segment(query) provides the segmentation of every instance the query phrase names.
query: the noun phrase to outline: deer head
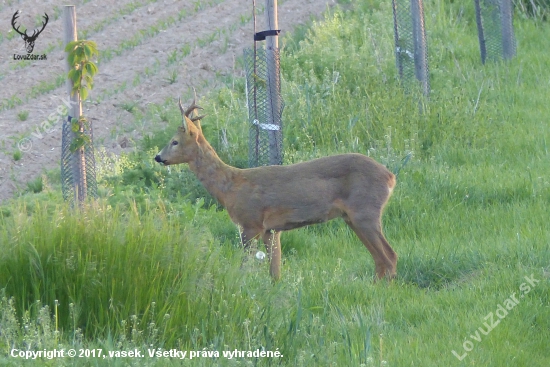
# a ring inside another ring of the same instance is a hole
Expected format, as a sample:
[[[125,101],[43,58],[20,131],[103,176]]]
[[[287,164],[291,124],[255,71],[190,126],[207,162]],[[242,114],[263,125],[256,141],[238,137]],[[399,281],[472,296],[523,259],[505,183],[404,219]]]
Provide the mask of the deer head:
[[[21,35],[25,43],[26,50],[28,54],[32,53],[34,48],[34,44],[37,38],[47,25],[49,18],[47,14],[44,15],[45,23],[44,21],[41,30],[34,30],[31,36],[27,35],[26,30],[23,34],[20,30],[19,32],[19,27],[16,27],[16,20],[19,16],[20,10],[18,10],[13,15],[11,23],[14,30]]]
[[[183,108],[180,97],[179,105],[182,116],[182,123],[177,132],[172,138],[166,147],[161,150],[155,158],[157,162],[169,165],[190,162],[197,154],[197,149],[199,149],[199,140],[204,139],[201,126],[200,121],[205,115],[197,116],[197,110],[202,108],[195,104],[195,99],[188,109]]]

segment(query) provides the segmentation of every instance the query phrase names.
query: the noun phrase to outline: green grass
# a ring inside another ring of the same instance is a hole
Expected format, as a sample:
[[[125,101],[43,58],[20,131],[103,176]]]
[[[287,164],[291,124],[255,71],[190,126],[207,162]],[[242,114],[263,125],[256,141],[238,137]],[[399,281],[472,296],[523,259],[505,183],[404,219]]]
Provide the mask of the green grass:
[[[22,110],[17,113],[17,116],[20,121],[26,121],[28,117],[29,113],[27,110]]]
[[[12,156],[14,161],[18,161],[22,158],[23,154],[23,153],[18,149],[14,151]]]
[[[152,159],[182,121],[175,100],[147,107],[134,116],[156,126],[132,154],[115,157],[101,151],[98,166],[100,199],[77,212],[63,205],[56,175],[28,185],[30,193],[0,209],[0,365],[167,366],[380,366],[547,366],[550,362],[547,340],[550,336],[550,234],[547,223],[550,196],[548,83],[550,28],[546,22],[515,18],[518,56],[509,62],[481,65],[472,6],[433,0],[425,3],[429,44],[432,93],[428,101],[399,87],[394,65],[391,6],[373,1],[360,1],[345,11],[338,10],[281,41],[285,46],[281,60],[284,100],[285,164],[349,150],[368,154],[398,173],[398,183],[383,219],[386,237],[399,255],[396,281],[372,283],[374,268],[370,254],[341,220],[283,233],[283,277],[273,285],[268,275],[267,263],[244,257],[235,226],[185,167],[160,167]],[[203,120],[203,132],[227,163],[246,166],[248,130],[243,80],[236,80],[234,87],[215,90],[198,102],[209,116]],[[23,350],[64,349],[141,350],[145,358],[40,359],[26,362],[9,356],[13,347]],[[148,358],[148,348],[219,351],[221,357],[186,360]],[[263,349],[282,353],[283,358],[223,358],[222,351]],[[501,320],[502,308],[514,296],[519,300]],[[538,281],[528,288],[527,276]]]

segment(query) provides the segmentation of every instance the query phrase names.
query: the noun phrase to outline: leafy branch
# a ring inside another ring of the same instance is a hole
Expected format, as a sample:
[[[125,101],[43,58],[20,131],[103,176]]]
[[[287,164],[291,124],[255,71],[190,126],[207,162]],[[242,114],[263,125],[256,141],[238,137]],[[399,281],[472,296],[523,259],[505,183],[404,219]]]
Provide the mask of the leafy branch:
[[[71,142],[69,147],[70,151],[74,153],[76,151],[86,145],[91,143],[90,136],[83,132],[89,130],[88,120],[82,115],[79,119],[73,117],[71,120],[71,129],[75,135]]]
[[[69,53],[68,58],[68,62],[71,67],[68,76],[73,82],[73,87],[71,92],[71,96],[78,92],[82,101],[86,99],[88,95],[88,90],[93,89],[93,78],[98,70],[96,65],[91,60],[94,56],[98,56],[97,44],[93,41],[82,40],[80,41],[74,41],[67,44],[65,51]]]
[[[68,61],[70,68],[68,75],[69,79],[74,83],[71,92],[72,97],[77,93],[81,101],[85,100],[88,96],[88,91],[93,88],[93,78],[98,71],[97,66],[91,60],[94,56],[98,56],[97,44],[93,41],[81,40],[68,43],[65,49],[68,54]],[[71,120],[71,129],[74,133],[75,137],[71,143],[70,148],[72,153],[91,142],[90,137],[83,132],[89,129],[87,125],[88,121],[83,115],[77,118],[73,117]]]

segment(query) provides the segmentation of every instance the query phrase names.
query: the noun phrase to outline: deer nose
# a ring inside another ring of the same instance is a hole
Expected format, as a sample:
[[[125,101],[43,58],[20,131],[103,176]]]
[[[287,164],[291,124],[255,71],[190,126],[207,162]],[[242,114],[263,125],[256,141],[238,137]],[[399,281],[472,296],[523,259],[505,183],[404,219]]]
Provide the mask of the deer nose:
[[[155,160],[156,162],[161,163],[162,163],[162,159],[161,159],[160,155],[156,155]]]

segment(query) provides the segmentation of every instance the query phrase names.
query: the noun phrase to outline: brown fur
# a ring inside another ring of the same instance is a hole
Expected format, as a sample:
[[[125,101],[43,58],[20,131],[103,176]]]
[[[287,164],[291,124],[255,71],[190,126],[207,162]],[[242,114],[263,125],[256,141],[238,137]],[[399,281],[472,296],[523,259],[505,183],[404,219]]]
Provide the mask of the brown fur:
[[[154,159],[166,165],[186,163],[206,188],[227,210],[233,222],[242,227],[242,241],[246,246],[254,239],[261,237],[266,246],[266,250],[270,259],[270,274],[275,280],[280,277],[281,252],[280,241],[280,232],[341,217],[354,231],[374,258],[377,277],[393,277],[396,273],[397,256],[386,240],[382,232],[381,221],[382,211],[395,185],[395,176],[383,166],[370,158],[360,154],[341,154],[286,166],[269,166],[246,169],[231,167],[222,161],[204,137],[199,123],[188,118],[191,107],[186,111],[181,108],[184,123],[165,148]]]

